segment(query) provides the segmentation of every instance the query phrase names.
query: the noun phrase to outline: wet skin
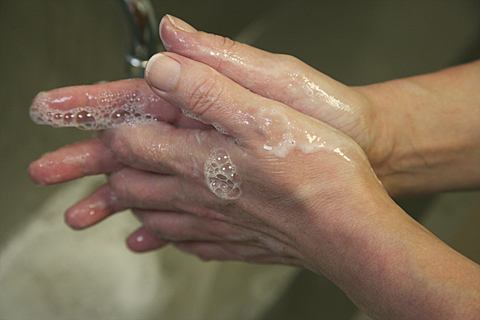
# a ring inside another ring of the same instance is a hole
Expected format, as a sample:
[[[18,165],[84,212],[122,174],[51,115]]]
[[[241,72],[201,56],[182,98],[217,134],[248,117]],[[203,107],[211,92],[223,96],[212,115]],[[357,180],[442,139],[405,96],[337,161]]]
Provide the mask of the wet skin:
[[[474,274],[479,267],[464,261],[460,266],[454,262],[465,259],[437,239],[394,204],[372,169],[382,164],[391,152],[393,146],[381,138],[390,128],[383,125],[382,113],[373,113],[371,101],[362,89],[346,87],[291,58],[269,54],[210,35],[193,32],[181,21],[164,18],[161,25],[162,39],[170,53],[154,56],[147,68],[148,86],[142,79],[54,90],[40,95],[32,105],[63,112],[81,107],[109,92],[134,90],[137,95],[152,96],[152,91],[161,99],[151,99],[147,112],[162,116],[162,120],[134,126],[124,122],[107,128],[96,137],[45,155],[29,167],[31,179],[40,184],[59,183],[93,174],[107,174],[109,182],[66,212],[67,223],[77,229],[88,227],[116,212],[130,207],[144,225],[126,241],[134,251],[146,251],[172,243],[179,248],[205,259],[236,260],[265,263],[280,263],[307,267],[330,278],[349,294],[358,305],[371,307],[372,302],[400,306],[374,311],[385,317],[390,313],[415,318],[415,312],[430,303],[433,293],[428,290],[414,302],[410,301],[411,271],[428,269],[427,275],[416,280],[427,283],[445,270],[464,275],[467,268]],[[213,187],[208,175],[212,154],[217,155],[219,149],[228,156],[228,164],[234,167],[240,192],[229,198]],[[463,287],[476,279],[460,280],[441,284],[447,288]],[[202,122],[187,117],[181,110],[198,117]],[[414,303],[410,310],[400,307]],[[108,109],[114,111],[121,107],[116,105]],[[272,61],[271,65],[256,62]]]
[[[294,59],[288,59],[289,63],[282,63],[285,69],[275,71],[267,65],[254,63],[260,59],[277,64],[272,58],[284,60],[288,57],[273,55],[257,50],[240,59],[238,53],[225,51],[229,44],[224,42],[213,56],[205,46],[199,46],[192,41],[186,46],[180,46],[186,42],[177,39],[176,46],[167,45],[169,35],[179,38],[178,29],[172,27],[169,19],[164,19],[161,26],[163,39],[168,48],[187,56],[194,53],[196,59],[215,67],[235,81],[241,81],[241,85],[260,95],[275,101],[288,103],[292,107],[312,116],[330,121],[351,135],[360,136],[361,143],[367,148],[372,145],[371,134],[364,134],[373,126],[357,125],[357,121],[363,124],[368,116],[368,102],[363,95],[338,83]],[[67,153],[79,152],[78,156],[70,154],[70,158],[77,157],[88,159],[90,168],[83,168],[83,162],[65,164],[63,150],[53,153],[33,164],[30,169],[32,178],[39,183],[45,183],[60,182],[80,177],[85,174],[99,174],[102,168],[107,168],[106,173],[124,165],[104,155],[111,155],[111,149],[106,146],[105,151],[100,150],[100,143],[94,139],[69,148]],[[49,101],[58,101],[54,104],[49,103],[49,108],[59,109],[63,113],[89,104],[88,95],[96,100],[107,92],[136,92],[144,96],[150,96],[152,92],[141,79],[102,85],[60,89],[38,97],[33,105],[37,105],[48,97]],[[98,213],[92,214],[91,206],[85,201],[67,211],[67,222],[76,228],[85,227],[102,219],[113,212],[125,208],[117,205],[95,205],[94,208],[105,208]],[[148,106],[150,113],[161,115],[164,121],[178,127],[206,128],[207,126],[183,116],[179,109],[159,98]],[[340,101],[320,88],[329,88],[336,94],[357,103],[351,106]],[[303,132],[302,139],[311,141],[314,136],[316,140],[322,136]],[[59,164],[56,166],[48,165],[48,172],[38,166],[43,162]],[[267,79],[284,79],[285,82],[273,83]],[[110,110],[119,110],[122,106],[111,106]],[[96,148],[94,152],[84,151],[85,148]],[[109,196],[107,202],[112,203],[113,196]],[[61,172],[55,172],[55,168],[62,168]],[[247,118],[252,115],[246,113],[242,116]],[[274,132],[269,132],[270,136],[275,136]],[[58,126],[66,125],[59,121]],[[260,81],[266,85],[257,85]],[[249,107],[253,110],[259,106]],[[338,147],[331,146],[332,151]],[[72,98],[64,99],[65,95]],[[233,117],[239,117],[234,112]],[[263,143],[268,148],[273,147]],[[98,164],[95,169],[92,164]],[[76,125],[71,122],[67,125]],[[49,122],[46,118],[43,122]],[[106,193],[102,188],[102,194]],[[115,206],[116,210],[110,209]]]

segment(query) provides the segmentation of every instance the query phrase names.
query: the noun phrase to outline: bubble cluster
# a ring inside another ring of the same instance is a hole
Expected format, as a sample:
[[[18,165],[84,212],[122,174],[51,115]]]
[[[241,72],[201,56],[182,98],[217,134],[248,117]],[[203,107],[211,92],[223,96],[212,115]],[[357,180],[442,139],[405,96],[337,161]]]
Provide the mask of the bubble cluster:
[[[147,112],[147,106],[151,103],[153,98],[145,95],[139,91],[111,90],[113,91],[105,91],[96,96],[87,95],[87,102],[85,106],[69,109],[65,111],[53,109],[51,106],[63,99],[53,98],[47,93],[39,93],[33,103],[30,109],[30,116],[33,121],[38,124],[45,124],[57,127],[76,127],[86,130],[100,130],[125,125],[135,125],[152,122],[162,121],[165,119],[160,115]]]
[[[223,199],[232,200],[239,198],[241,194],[240,184],[242,179],[238,176],[236,167],[232,163],[229,155],[225,149],[212,149],[209,154],[205,163],[204,172],[207,184],[209,188],[214,194]]]

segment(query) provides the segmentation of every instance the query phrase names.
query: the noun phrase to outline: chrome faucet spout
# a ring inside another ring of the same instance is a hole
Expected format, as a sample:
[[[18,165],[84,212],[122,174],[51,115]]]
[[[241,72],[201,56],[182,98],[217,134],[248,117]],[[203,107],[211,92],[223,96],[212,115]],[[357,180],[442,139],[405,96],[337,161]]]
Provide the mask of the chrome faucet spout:
[[[130,41],[125,56],[129,75],[133,77],[143,77],[146,63],[151,56],[157,52],[162,50],[158,35],[158,24],[152,4],[149,0],[117,0],[124,14],[127,25]]]

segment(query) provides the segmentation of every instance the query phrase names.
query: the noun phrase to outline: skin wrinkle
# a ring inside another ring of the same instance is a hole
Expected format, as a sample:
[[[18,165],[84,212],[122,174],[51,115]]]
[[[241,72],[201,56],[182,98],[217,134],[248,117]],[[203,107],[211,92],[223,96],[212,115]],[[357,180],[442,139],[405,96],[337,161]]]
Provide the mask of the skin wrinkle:
[[[178,110],[170,106],[151,91],[143,80],[133,79],[104,84],[105,89],[100,89],[96,86],[78,86],[39,93],[35,98],[30,109],[30,115],[33,121],[39,124],[47,124],[61,127],[72,126],[90,130],[108,129],[114,127],[140,125],[138,124],[165,122],[190,126],[191,120],[185,122]],[[79,120],[73,116],[78,113],[89,115]],[[92,91],[79,95],[75,93],[84,90]],[[72,115],[67,122],[64,115]],[[64,99],[66,95],[70,99]]]
[[[234,41],[228,38],[220,36],[213,35],[213,49],[202,45],[197,45],[197,48],[202,51],[216,60],[216,64],[212,67],[217,70],[222,69],[222,64],[227,61],[232,64],[236,67],[241,66],[247,66],[247,61],[242,55],[234,53],[238,50],[235,49],[242,46]],[[209,34],[204,34],[207,36]]]
[[[271,235],[270,233],[258,234],[258,226],[252,229],[245,226],[246,225],[240,225],[235,223],[232,225],[242,228],[246,228],[252,231],[253,238],[250,236],[245,238],[245,234],[240,238],[230,237],[229,240],[234,240],[249,241],[248,244],[260,248],[270,248],[271,251],[274,246],[276,248],[272,252],[280,256],[283,253],[291,252],[293,250],[286,250],[287,247],[291,248],[291,244],[277,237]],[[280,241],[281,243],[277,245],[269,239],[274,238],[276,241]],[[292,258],[296,255],[291,255]],[[282,248],[282,250],[278,248]]]
[[[307,79],[305,75],[303,75],[300,80],[300,76],[294,77],[294,81],[298,83],[303,81],[307,83],[310,87],[316,90],[321,93],[322,101],[329,104],[333,106],[337,105],[337,109],[339,106],[348,113],[352,112],[351,108],[343,103],[328,95],[322,90],[312,82]],[[225,63],[227,66],[231,65],[236,66],[236,64],[231,61],[235,59],[229,59],[230,56],[224,54],[223,53],[223,57],[228,61]],[[353,128],[362,126],[358,123],[360,122],[365,123],[362,116],[358,121],[352,122]],[[222,68],[218,63],[215,68],[225,69],[224,67]],[[212,56],[216,56],[217,58],[221,55],[218,52]],[[331,121],[335,121],[333,117]],[[222,51],[227,51],[227,48]],[[269,147],[267,144],[267,148]],[[339,117],[339,115],[336,116]]]
[[[207,70],[209,74],[203,73],[188,85],[191,85],[186,91],[190,93],[186,96],[182,96],[182,100],[185,100],[186,102],[191,108],[190,112],[205,120],[204,115],[208,113],[210,108],[217,105],[223,98],[228,98],[228,94],[225,93],[224,84],[218,81],[218,74],[214,70],[209,67]]]
[[[173,190],[163,176],[148,175],[153,179],[148,181],[140,176],[123,187],[130,187],[130,200],[144,206],[149,199],[141,192],[142,188],[164,188],[155,209],[161,212],[167,204],[185,208],[189,213],[210,218],[224,214],[243,227],[247,237],[253,229],[255,242],[209,241],[211,231],[196,224],[190,238],[178,246],[204,258],[225,259],[229,258],[259,262],[296,263],[306,265],[316,272],[324,274],[339,286],[359,305],[369,307],[380,317],[419,318],[436,307],[439,313],[449,308],[444,297],[445,275],[457,274],[459,278],[449,277],[460,289],[478,282],[478,267],[465,259],[457,259],[459,255],[432,236],[405,213],[392,201],[377,180],[363,151],[353,140],[319,121],[299,113],[278,103],[259,98],[261,89],[277,95],[282,90],[271,90],[265,83],[263,88],[244,88],[253,81],[247,77],[255,77],[255,70],[244,70],[236,75],[235,83],[219,74],[217,80],[229,87],[220,89],[231,94],[230,99],[237,100],[237,105],[226,103],[218,96],[213,99],[217,105],[209,108],[201,115],[213,122],[223,125],[233,138],[222,135],[212,130],[205,130],[207,137],[201,147],[194,132],[185,135],[178,125],[173,131],[154,130],[150,127],[131,131],[120,128],[121,133],[117,138],[124,144],[140,142],[157,146],[167,141],[168,154],[156,156],[144,149],[126,159],[133,173],[149,167],[154,172],[171,170],[180,187]],[[194,166],[191,157],[197,157],[197,162],[202,163],[210,149],[220,147],[227,150],[242,176],[243,197],[230,202],[215,197],[202,182],[185,174],[185,168]],[[198,75],[206,72],[203,57],[184,57],[183,52],[181,57],[171,53],[183,66],[180,83],[172,92],[158,92],[159,96],[177,107],[193,110],[185,98],[191,95],[192,84]],[[298,65],[325,92],[335,97],[344,97],[365,114],[365,122],[372,120],[370,107],[378,107],[373,102],[364,104],[365,96],[357,89],[353,90],[312,71],[303,65]],[[286,141],[295,143],[282,158],[263,148],[265,140],[271,142],[275,148]],[[244,124],[230,119],[237,109],[252,114],[258,123]],[[406,103],[398,96],[391,96],[392,100],[398,100],[387,113],[402,113],[416,102]],[[421,286],[412,290],[411,283],[417,282],[410,272],[418,272],[425,282],[436,282],[440,287]],[[321,150],[298,152],[300,144],[309,145],[309,140],[324,144]],[[165,232],[174,237],[188,235],[188,230],[163,229],[159,222],[157,232]],[[266,116],[259,118],[257,113],[262,106],[277,111],[277,119]],[[399,88],[385,86],[383,95],[394,95]],[[438,304],[425,306],[424,297],[437,298]],[[408,124],[392,118],[394,125],[402,129]],[[284,248],[289,249],[297,261],[287,255],[279,256]],[[295,92],[311,100],[298,86]],[[186,54],[195,55],[195,47],[190,46]],[[188,42],[197,35],[184,36],[183,41]],[[242,139],[247,143],[235,144],[233,139]],[[381,128],[368,134],[384,132],[387,128]],[[292,97],[276,96],[284,102]],[[129,137],[127,133],[139,135],[138,139]],[[291,243],[292,247],[284,246],[281,240]],[[229,230],[218,229],[218,235]],[[122,151],[138,148],[130,146]],[[431,113],[432,118],[441,113]],[[264,61],[272,57],[266,54]],[[362,146],[373,142],[367,140]],[[412,148],[407,144],[401,147]]]
[[[222,64],[225,65],[219,65],[218,62],[216,63],[211,62],[210,65],[219,69],[223,73],[225,73],[230,76],[234,75],[233,73],[229,73],[228,70],[234,70],[236,65],[236,64],[230,61],[228,57],[224,57],[218,52],[224,52],[228,50],[224,49],[215,49],[216,48],[226,41],[228,41],[224,39],[216,40],[217,38],[214,36],[210,36],[215,40],[212,40],[206,41],[212,43],[209,47],[204,45],[202,46],[202,41],[197,40],[199,39],[208,38],[209,35],[202,32],[197,32],[194,37],[190,34],[183,35],[186,37],[184,40],[189,42],[190,45],[194,45],[202,48],[196,52],[190,51],[186,52],[184,49],[178,50],[178,47],[172,47],[171,50],[181,52],[182,54],[193,55],[201,56],[203,51],[203,58],[208,62],[208,53],[212,50],[216,50],[217,53],[213,54],[218,58],[223,57]],[[292,69],[298,69],[304,64],[297,61],[299,60],[297,59],[286,56],[284,57],[288,59],[290,65],[296,68],[290,67]],[[246,68],[257,68],[253,61],[252,63],[245,64]],[[242,77],[246,80],[241,79],[244,84],[249,82],[252,77],[248,76],[246,77]],[[263,93],[264,96],[276,99],[271,95]],[[281,58],[285,56],[281,55],[272,55],[272,57],[276,57]],[[256,72],[261,78],[263,74],[260,72]],[[217,45],[215,41],[219,41],[221,43]],[[238,45],[239,48],[243,48],[242,45]],[[363,123],[366,120],[360,119]],[[270,74],[268,70],[266,74]],[[259,68],[263,70],[262,66]],[[253,85],[246,85],[249,86],[251,87]],[[175,34],[176,37],[179,34]],[[242,49],[236,49],[240,51]],[[261,85],[256,87],[262,87]],[[199,38],[195,40],[194,38]],[[266,82],[265,80],[261,82]],[[214,49],[210,48],[213,47]],[[365,143],[369,144],[368,142]]]

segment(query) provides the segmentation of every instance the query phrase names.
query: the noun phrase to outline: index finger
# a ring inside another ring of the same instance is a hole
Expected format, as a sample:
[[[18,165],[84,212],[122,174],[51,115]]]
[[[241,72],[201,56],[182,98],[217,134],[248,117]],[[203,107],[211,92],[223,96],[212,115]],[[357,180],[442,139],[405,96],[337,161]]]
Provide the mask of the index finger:
[[[180,127],[199,128],[206,128],[206,125],[184,116],[182,112],[157,96],[142,79],[131,79],[101,84],[76,86],[61,88],[39,93],[34,99],[30,108],[30,117],[36,124],[45,124],[57,127],[77,127],[88,130],[100,130],[125,125],[134,125],[155,122],[167,122]]]

